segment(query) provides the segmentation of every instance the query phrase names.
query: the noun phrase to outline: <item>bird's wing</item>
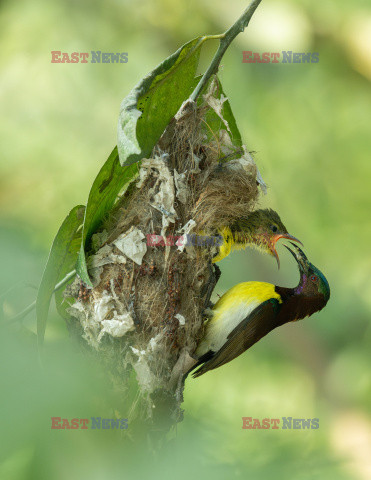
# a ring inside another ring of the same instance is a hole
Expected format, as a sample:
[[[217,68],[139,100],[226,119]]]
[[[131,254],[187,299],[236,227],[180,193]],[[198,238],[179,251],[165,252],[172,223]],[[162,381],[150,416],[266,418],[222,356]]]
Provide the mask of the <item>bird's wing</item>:
[[[248,349],[277,326],[276,318],[279,307],[279,303],[277,299],[269,299],[255,309],[241,322],[236,326],[228,336],[225,344],[207,361],[197,370],[193,374],[194,377],[200,376],[208,371],[224,365],[240,355]]]

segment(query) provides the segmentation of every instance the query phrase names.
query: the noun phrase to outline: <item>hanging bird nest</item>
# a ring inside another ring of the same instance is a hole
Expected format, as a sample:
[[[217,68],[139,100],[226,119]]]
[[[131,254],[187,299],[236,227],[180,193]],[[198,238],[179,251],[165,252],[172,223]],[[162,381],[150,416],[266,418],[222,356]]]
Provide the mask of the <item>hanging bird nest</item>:
[[[130,412],[129,423],[138,415],[155,423],[164,403],[177,419],[181,419],[182,378],[190,358],[203,332],[204,310],[208,307],[216,279],[211,261],[218,249],[213,241],[220,227],[228,225],[254,208],[259,195],[258,182],[260,177],[253,159],[246,148],[235,145],[227,124],[222,115],[224,98],[220,97],[216,78],[199,104],[187,102],[170,123],[149,158],[142,160],[138,176],[121,196],[99,232],[93,236],[87,262],[94,287],[89,289],[78,278],[64,293],[69,303],[69,328],[83,338],[85,343],[105,360],[107,368],[117,387],[127,396],[133,382],[138,384],[137,401]],[[210,114],[219,120],[219,128],[211,128],[209,122]],[[134,374],[137,382],[130,381]]]

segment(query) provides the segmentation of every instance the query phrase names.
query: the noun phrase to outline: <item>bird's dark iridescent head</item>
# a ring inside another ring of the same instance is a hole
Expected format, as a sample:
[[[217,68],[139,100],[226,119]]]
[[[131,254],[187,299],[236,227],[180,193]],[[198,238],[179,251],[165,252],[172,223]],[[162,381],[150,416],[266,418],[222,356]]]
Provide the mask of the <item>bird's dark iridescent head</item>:
[[[277,212],[271,209],[260,209],[253,212],[247,216],[240,219],[235,223],[235,228],[243,232],[249,232],[254,244],[255,245],[266,252],[275,257],[279,268],[280,266],[280,262],[278,254],[275,247],[277,241],[282,238],[301,243],[297,238],[289,234],[285,226],[281,220]]]
[[[296,287],[295,292],[296,293],[307,296],[314,296],[320,294],[322,294],[326,303],[330,297],[330,289],[329,284],[326,278],[320,270],[312,264],[311,264],[302,250],[296,245],[290,242],[296,250],[294,251],[286,245],[284,245],[294,257],[298,264],[300,272],[300,281],[298,287]]]

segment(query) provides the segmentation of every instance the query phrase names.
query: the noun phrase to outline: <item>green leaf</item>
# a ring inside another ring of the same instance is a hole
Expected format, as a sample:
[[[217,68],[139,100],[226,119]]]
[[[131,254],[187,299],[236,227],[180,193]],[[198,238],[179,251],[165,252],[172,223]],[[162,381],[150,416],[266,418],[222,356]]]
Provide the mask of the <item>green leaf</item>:
[[[70,244],[70,249],[71,255],[66,258],[66,260],[61,269],[60,275],[60,279],[64,279],[68,273],[74,270],[76,266],[77,259],[81,246],[81,241],[83,229],[81,227],[76,233]],[[70,306],[65,300],[64,292],[67,286],[71,284],[75,280],[75,276],[65,283],[63,288],[58,289],[54,294],[56,308],[61,317],[65,319],[70,319],[70,315],[66,313],[66,309]]]
[[[223,104],[222,112],[224,119],[228,122],[231,134],[231,139],[233,144],[238,147],[242,147],[243,142],[242,141],[241,135],[237,126],[236,120],[233,114],[229,100],[226,100]],[[222,94],[227,97],[222,87],[222,85],[219,79],[217,79],[219,84],[218,97],[219,99]]]
[[[85,206],[78,205],[71,210],[59,229],[52,245],[44,272],[38,292],[36,303],[37,327],[38,342],[40,347],[43,342],[51,298],[56,284],[63,278],[66,271],[73,266],[76,261],[79,246],[78,237],[82,235],[78,228],[82,225]]]
[[[122,167],[119,160],[117,148],[116,146],[99,172],[92,185],[89,195],[86,209],[80,250],[76,266],[76,270],[81,279],[88,285],[92,286],[87,270],[85,254],[91,236],[95,233],[108,213],[112,208],[120,191],[138,174],[139,168],[138,164]]]
[[[210,39],[206,36],[196,38],[184,45],[159,65],[138,84],[122,102],[120,110],[118,129],[118,148],[121,165],[129,165],[149,155],[169,122],[192,92],[195,86],[194,79],[198,65],[201,48],[205,40]]]
[[[230,105],[229,100],[225,100],[222,107],[221,113],[224,119],[229,125],[231,140],[234,146],[239,149],[242,147],[242,140],[241,135],[238,129],[237,124]],[[210,109],[206,114],[205,119],[207,126],[205,132],[210,140],[213,138],[218,138],[220,129],[224,129],[227,130],[225,125],[220,117],[216,113],[214,110]],[[223,89],[220,79],[215,75],[217,83],[217,89],[213,96],[219,100],[222,96],[227,97]],[[212,78],[208,85],[210,85]]]

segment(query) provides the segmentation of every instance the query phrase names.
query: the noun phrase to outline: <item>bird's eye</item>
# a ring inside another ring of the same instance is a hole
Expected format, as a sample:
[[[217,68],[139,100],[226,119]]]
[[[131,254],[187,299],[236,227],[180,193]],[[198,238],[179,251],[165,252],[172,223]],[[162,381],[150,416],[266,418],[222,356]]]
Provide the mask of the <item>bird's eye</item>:
[[[277,232],[278,228],[276,225],[271,225],[270,228],[272,231],[273,232]]]
[[[316,282],[318,278],[316,275],[312,275],[310,278],[311,281]]]

